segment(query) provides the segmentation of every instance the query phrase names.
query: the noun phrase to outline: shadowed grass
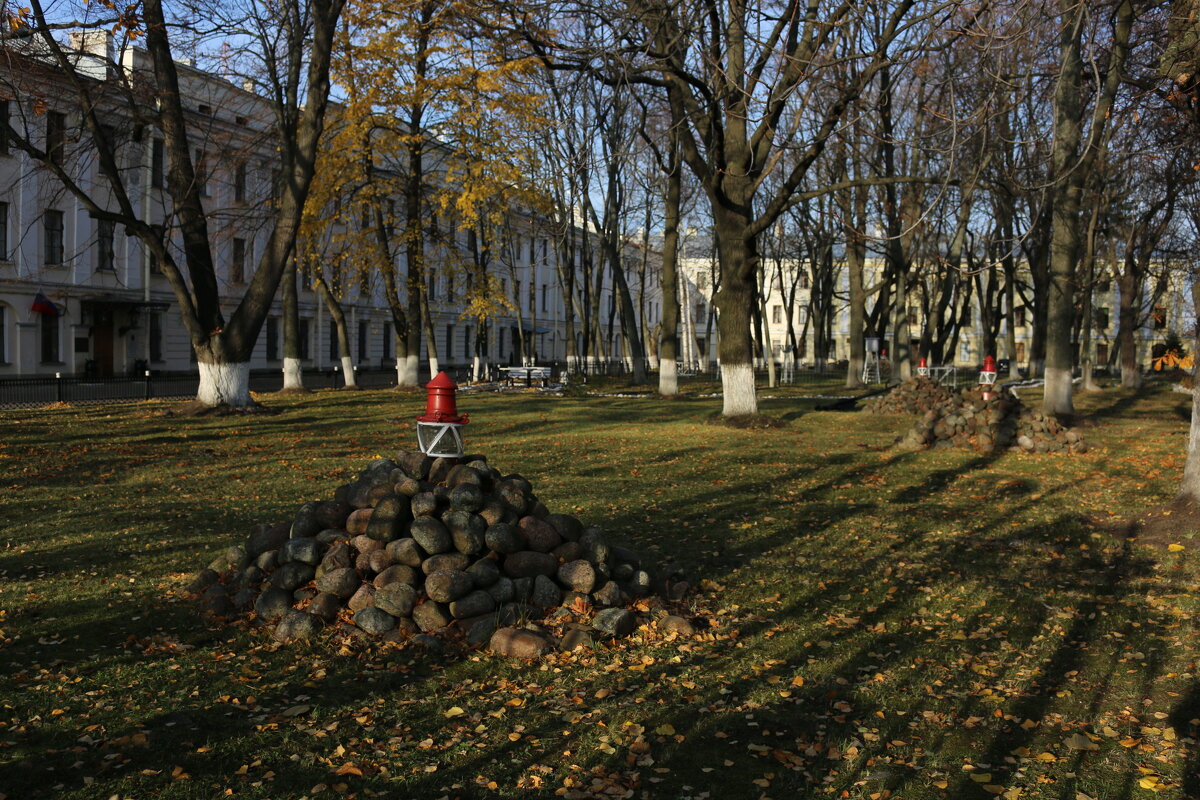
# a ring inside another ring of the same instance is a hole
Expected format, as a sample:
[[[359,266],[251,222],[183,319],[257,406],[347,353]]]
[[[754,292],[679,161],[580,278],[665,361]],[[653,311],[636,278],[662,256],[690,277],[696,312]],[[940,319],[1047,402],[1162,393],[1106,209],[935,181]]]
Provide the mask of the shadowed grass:
[[[656,563],[681,568],[701,587],[683,609],[704,625],[694,640],[668,639],[649,629],[616,645],[525,665],[475,653],[464,660],[358,645],[279,648],[252,627],[210,627],[180,595],[189,577],[258,522],[287,519],[304,500],[327,497],[372,458],[411,446],[420,393],[330,392],[264,398],[282,413],[254,418],[170,418],[156,404],[0,413],[0,792],[11,798],[547,797],[552,796],[708,797],[1113,798],[1193,796],[1197,793],[1194,562],[1197,543],[1183,534],[1180,552],[1146,548],[1088,526],[1083,515],[1127,514],[1170,497],[1182,468],[1188,398],[1153,387],[1140,395],[1114,391],[1079,398],[1093,452],[1070,458],[943,451],[905,454],[888,448],[911,419],[814,410],[817,401],[786,387],[760,409],[787,426],[763,430],[713,424],[720,400],[693,395],[679,399],[466,395],[468,449],[529,478],[546,506],[600,525]]]

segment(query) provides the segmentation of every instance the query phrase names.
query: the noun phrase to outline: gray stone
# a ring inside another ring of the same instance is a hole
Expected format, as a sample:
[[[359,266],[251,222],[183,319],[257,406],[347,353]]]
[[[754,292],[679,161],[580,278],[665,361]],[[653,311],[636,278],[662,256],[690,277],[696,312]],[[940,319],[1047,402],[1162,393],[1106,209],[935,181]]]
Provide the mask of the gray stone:
[[[608,608],[597,613],[591,622],[594,629],[609,636],[620,638],[627,636],[636,629],[636,619],[633,613],[626,609],[620,608]]]
[[[404,535],[408,524],[412,519],[412,515],[409,498],[393,493],[381,498],[376,506],[367,526],[366,535],[378,541],[389,542],[397,539]]]
[[[485,589],[498,605],[510,602],[515,599],[515,588],[512,580],[502,576],[494,583]]]
[[[276,588],[266,589],[255,602],[255,613],[263,619],[271,621],[281,618],[292,606],[291,592]]]
[[[596,578],[596,573],[590,562],[580,559],[562,564],[558,569],[557,575],[559,582],[568,587],[574,591],[587,594],[595,588]]]
[[[322,593],[317,595],[306,609],[308,612],[318,617],[327,623],[331,623],[335,621],[343,606],[343,600],[334,595],[327,593]]]
[[[513,578],[532,577],[539,574],[549,576],[556,575],[558,563],[554,556],[546,552],[520,551],[507,556],[504,560],[504,572]]]
[[[421,570],[426,576],[438,571],[444,570],[465,571],[470,563],[470,559],[467,555],[455,552],[431,556],[422,563]]]
[[[625,563],[618,563],[612,570],[612,577],[617,580],[622,582],[626,582],[633,577],[636,571],[633,565]]]
[[[413,610],[412,618],[423,633],[444,628],[451,622],[451,618],[445,605],[429,600],[416,606]]]
[[[471,484],[482,489],[487,478],[486,473],[465,464],[459,464],[451,469],[447,477],[445,482],[447,486],[453,489],[462,484]]]
[[[411,584],[395,582],[391,583],[376,591],[374,597],[374,605],[378,607],[395,617],[406,617],[411,616],[417,597],[417,591]]]
[[[310,501],[301,505],[294,518],[290,531],[290,539],[314,537],[327,526],[323,525],[318,517],[318,501]]]
[[[530,550],[544,553],[548,553],[560,545],[563,541],[553,526],[543,520],[530,516],[526,516],[519,521],[518,528],[524,536]]]
[[[493,611],[496,607],[495,600],[484,590],[475,590],[449,604],[449,610],[452,617],[459,619],[479,616]]]
[[[353,568],[342,568],[328,572],[317,581],[317,589],[344,598],[350,598],[362,582]]]
[[[293,601],[297,604],[304,604],[317,596],[317,591],[311,587],[305,586],[296,589],[292,593]]]
[[[395,627],[395,619],[389,614],[377,607],[367,607],[357,612],[353,618],[355,624],[365,632],[375,635],[383,634]]]
[[[250,608],[255,602],[258,596],[258,592],[253,587],[246,587],[239,590],[232,598],[231,602],[235,609],[240,610],[244,610]]]
[[[418,571],[411,566],[399,565],[393,565],[382,571],[375,577],[372,583],[378,590],[393,583],[402,583],[416,586],[421,577]]]
[[[526,492],[512,482],[506,480],[495,488],[495,493],[506,506],[519,516],[525,515],[530,505]]]
[[[485,532],[485,544],[489,549],[502,554],[510,554],[525,550],[524,536],[515,528],[508,524],[500,522],[490,525]]]
[[[531,504],[528,511],[528,515],[544,521],[549,515],[549,509],[535,497],[530,497]]]
[[[286,643],[308,640],[318,634],[323,627],[323,621],[317,617],[304,611],[291,609],[287,613],[277,625],[272,635],[276,640]]]
[[[484,501],[483,493],[479,485],[472,483],[460,483],[451,490],[449,499],[451,508],[469,513],[478,511],[483,507]]]
[[[393,485],[389,482],[390,472],[389,475],[378,475],[365,480],[358,481],[350,494],[349,503],[356,508],[373,508],[378,501],[392,492]]]
[[[519,602],[523,603],[528,602],[532,594],[534,579],[531,577],[521,577],[513,580],[514,599]]]
[[[526,494],[532,493],[532,485],[528,480],[518,473],[514,473],[502,477],[501,481],[514,486]]]
[[[450,534],[442,523],[434,517],[419,517],[412,522],[410,529],[411,536],[421,547],[424,551],[432,555],[446,552],[452,549],[452,542]]]
[[[384,549],[385,545],[384,543],[365,535],[358,535],[351,539],[350,544],[352,548],[362,554],[368,554],[380,549]]]
[[[457,465],[457,458],[445,457],[440,457],[435,459],[430,467],[428,480],[432,483],[437,484],[443,483],[453,467]]]
[[[413,517],[416,518],[431,516],[436,513],[438,505],[436,497],[432,492],[420,492],[412,497],[410,501],[410,507]]]
[[[641,560],[639,556],[636,552],[629,548],[614,545],[609,548],[613,558],[620,563],[627,563],[637,568],[641,566]]]
[[[389,553],[385,550],[377,550],[367,555],[367,566],[370,571],[374,573],[378,573],[384,571],[392,565],[393,561]]]
[[[486,521],[488,525],[493,525],[503,521],[507,510],[506,505],[499,501],[494,499],[486,499],[484,505],[478,513]]]
[[[287,523],[271,525],[257,525],[250,533],[245,544],[245,551],[253,558],[258,556],[265,552],[278,549],[287,540],[290,527]]]
[[[433,460],[425,454],[418,451],[401,451],[396,458],[396,462],[406,475],[418,481],[425,480],[428,476]]]
[[[349,515],[346,524],[346,530],[350,536],[355,536],[364,535],[368,528],[371,517],[374,511],[374,508],[363,508],[356,510]]]
[[[615,581],[609,580],[593,591],[592,596],[594,603],[601,606],[615,606],[621,603],[622,593],[619,586]]]
[[[582,525],[578,519],[570,515],[564,514],[549,514],[544,520],[554,527],[563,541],[572,542],[578,541],[582,533]]]
[[[299,562],[315,566],[321,561],[319,542],[312,538],[294,538],[287,541],[281,549],[281,559],[284,563]]]
[[[465,626],[465,639],[469,645],[478,646],[488,642],[498,627],[494,615],[488,614],[477,619],[469,621],[469,625]]]
[[[201,595],[201,600],[210,600],[215,597],[228,595],[226,587],[218,583],[214,583],[207,587]]]
[[[375,588],[370,584],[362,584],[349,599],[346,605],[353,612],[358,612],[375,604]]]
[[[500,567],[494,559],[486,557],[478,560],[467,569],[476,588],[487,588],[494,584],[500,577]]]
[[[559,646],[561,651],[569,652],[581,647],[588,649],[594,648],[595,643],[590,633],[585,630],[572,628],[566,631],[561,640]]]
[[[414,539],[410,538],[404,538],[388,543],[387,550],[395,563],[415,567],[420,566],[426,555]]]
[[[317,577],[335,569],[343,568],[351,566],[353,562],[350,545],[344,542],[340,542],[331,546],[320,563],[316,572]]]
[[[425,589],[428,596],[433,600],[440,603],[449,603],[462,597],[472,590],[473,584],[469,575],[465,571],[451,570],[442,570],[430,574],[425,580]]]
[[[682,636],[692,636],[695,632],[694,626],[689,621],[682,617],[671,615],[660,617],[656,622],[656,626],[660,631],[670,634],[676,634]]]
[[[292,591],[313,578],[316,571],[312,566],[301,562],[291,562],[281,566],[272,574],[270,582],[272,586],[287,591]]]
[[[255,559],[254,564],[266,572],[274,569],[279,565],[278,556],[279,552],[277,548],[260,553]]]
[[[644,570],[637,570],[626,584],[628,591],[635,597],[641,597],[650,593],[650,589],[652,582],[652,578],[648,572]]]
[[[323,545],[328,546],[338,542],[348,540],[348,533],[343,529],[326,529],[321,532],[315,537],[317,542]]]
[[[318,502],[315,512],[315,516],[321,525],[322,529],[343,529],[349,515],[354,509],[347,503],[334,500]]]
[[[220,573],[212,568],[207,568],[200,571],[194,579],[189,584],[186,591],[191,594],[199,594],[220,580]]]
[[[411,512],[411,498],[420,493],[422,489],[420,481],[410,477],[406,477],[395,484],[394,490],[396,494],[409,498]]]
[[[550,650],[550,643],[547,638],[540,634],[526,629],[507,627],[496,631],[489,640],[489,646],[493,653],[500,656],[524,659],[532,659],[542,655]]]
[[[534,579],[533,588],[530,597],[531,604],[542,608],[550,608],[556,606],[561,602],[562,594],[558,586],[549,578],[544,575],[537,575]]]
[[[236,576],[235,581],[236,585],[240,587],[252,587],[257,585],[263,580],[264,574],[263,570],[254,565],[249,565]]]
[[[554,556],[562,562],[574,561],[585,557],[585,549],[579,542],[573,541],[566,541],[551,551]]]
[[[431,654],[442,654],[445,650],[445,646],[441,640],[435,636],[426,633],[422,633],[411,636],[411,643],[421,647]]]

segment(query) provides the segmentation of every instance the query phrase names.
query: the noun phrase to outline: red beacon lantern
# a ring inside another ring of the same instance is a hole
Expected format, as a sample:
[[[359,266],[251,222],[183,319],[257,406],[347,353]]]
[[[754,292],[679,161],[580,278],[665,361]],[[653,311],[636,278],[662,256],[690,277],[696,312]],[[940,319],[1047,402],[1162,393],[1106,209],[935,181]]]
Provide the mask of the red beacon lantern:
[[[419,450],[432,457],[462,457],[464,448],[461,428],[469,422],[468,415],[457,413],[456,402],[456,384],[442,371],[426,385],[428,394],[425,414],[417,418],[417,434]]]
[[[979,385],[982,391],[983,400],[987,401],[993,399],[997,394],[994,390],[997,377],[997,371],[994,357],[988,354],[985,358],[982,370],[979,377]]]
[[[919,377],[929,377],[930,373],[926,357],[920,357],[918,362],[917,373]]]

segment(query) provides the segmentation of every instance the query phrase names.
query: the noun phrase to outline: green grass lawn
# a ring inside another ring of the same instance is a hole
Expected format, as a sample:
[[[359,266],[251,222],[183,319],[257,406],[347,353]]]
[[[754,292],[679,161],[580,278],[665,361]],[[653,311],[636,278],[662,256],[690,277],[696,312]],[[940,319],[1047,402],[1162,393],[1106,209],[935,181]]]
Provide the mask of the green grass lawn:
[[[648,630],[612,646],[531,663],[336,643],[280,648],[255,627],[207,624],[181,592],[191,576],[256,523],[288,519],[303,501],[328,497],[372,458],[412,446],[422,393],[330,392],[263,399],[278,415],[224,418],[168,418],[158,403],[0,413],[0,798],[646,797],[653,798],[1119,798],[1199,796],[1196,569],[1200,541],[1182,533],[1179,551],[1115,538],[1082,517],[1129,514],[1169,500],[1182,470],[1190,398],[1155,387],[1136,395],[1115,390],[1079,398],[1093,451],[1072,457],[889,450],[911,419],[817,411],[803,391],[764,391],[763,411],[789,423],[777,430],[737,430],[713,422],[721,400],[697,395],[676,399],[475,395],[460,397],[469,445],[502,471],[525,474],[547,507],[601,526],[653,563],[681,567],[699,587],[683,610],[703,624],[694,639],[668,639]]]

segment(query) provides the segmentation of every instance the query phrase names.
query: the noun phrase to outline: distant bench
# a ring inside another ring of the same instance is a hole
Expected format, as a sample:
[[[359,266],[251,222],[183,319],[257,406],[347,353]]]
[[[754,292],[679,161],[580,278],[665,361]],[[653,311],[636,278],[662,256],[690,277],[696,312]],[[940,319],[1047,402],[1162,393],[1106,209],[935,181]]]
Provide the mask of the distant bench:
[[[534,366],[530,367],[499,367],[500,371],[504,374],[505,382],[510,385],[519,380],[524,381],[526,386],[531,386],[535,380],[543,386],[550,380],[552,372],[551,367],[543,367]]]

